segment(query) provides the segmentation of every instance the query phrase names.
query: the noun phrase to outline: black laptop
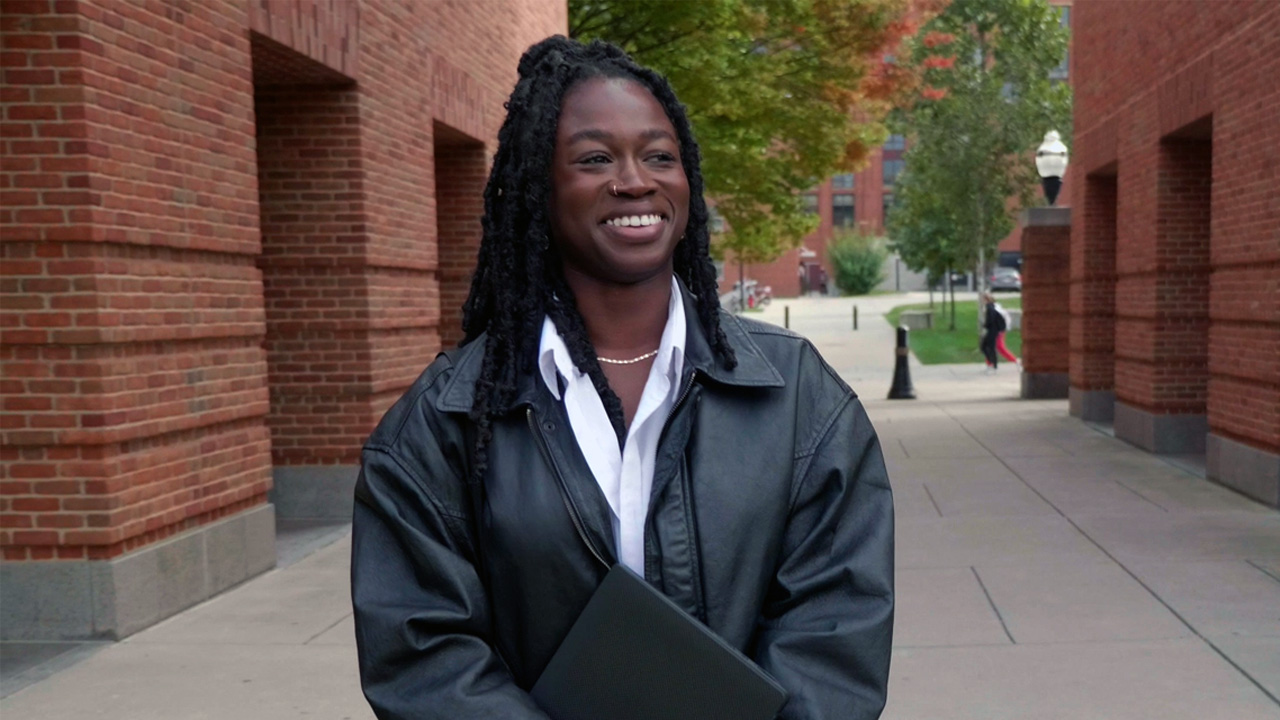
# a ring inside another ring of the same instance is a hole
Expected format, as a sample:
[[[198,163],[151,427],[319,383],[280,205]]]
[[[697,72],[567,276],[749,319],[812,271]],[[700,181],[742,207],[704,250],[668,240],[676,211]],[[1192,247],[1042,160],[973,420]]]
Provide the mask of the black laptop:
[[[618,563],[610,570],[533,688],[532,697],[555,720],[720,720],[773,720],[787,698],[786,692],[766,673],[626,567]]]

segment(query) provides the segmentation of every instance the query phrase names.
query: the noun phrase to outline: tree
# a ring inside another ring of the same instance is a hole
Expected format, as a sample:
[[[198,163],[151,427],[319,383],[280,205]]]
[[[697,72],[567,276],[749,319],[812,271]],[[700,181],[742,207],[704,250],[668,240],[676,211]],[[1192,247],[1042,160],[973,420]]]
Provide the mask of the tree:
[[[905,62],[920,73],[923,80],[913,99],[896,112],[894,124],[911,139],[897,196],[903,200],[892,216],[894,244],[908,248],[917,270],[932,270],[943,261],[963,268],[994,252],[996,243],[1012,230],[1017,211],[1032,202],[1037,181],[1031,154],[1050,128],[1070,137],[1071,87],[1051,80],[1051,72],[1067,54],[1068,31],[1061,26],[1058,11],[1043,0],[955,0],[927,23],[910,43]]]
[[[839,232],[828,249],[837,287],[846,295],[864,295],[875,289],[884,279],[884,262],[887,256],[884,238],[862,230]]]
[[[911,78],[906,68],[883,60],[911,30],[906,21],[907,0],[570,0],[570,35],[581,40],[602,39],[622,46],[639,62],[664,73],[687,108],[701,148],[706,191],[727,227],[717,244],[717,252],[731,251],[741,262],[767,262],[796,245],[816,227],[816,218],[804,210],[800,194],[839,170],[853,171],[888,134],[882,121]]]
[[[946,289],[952,287],[952,306],[950,329],[955,330],[954,290],[950,279],[951,269],[966,266],[970,259],[968,242],[960,234],[951,208],[936,201],[937,196],[928,183],[938,179],[937,175],[926,172],[917,173],[907,170],[899,175],[895,188],[895,208],[889,219],[889,230],[891,245],[908,267],[927,274],[930,289],[939,278],[944,279],[943,308],[945,313]]]

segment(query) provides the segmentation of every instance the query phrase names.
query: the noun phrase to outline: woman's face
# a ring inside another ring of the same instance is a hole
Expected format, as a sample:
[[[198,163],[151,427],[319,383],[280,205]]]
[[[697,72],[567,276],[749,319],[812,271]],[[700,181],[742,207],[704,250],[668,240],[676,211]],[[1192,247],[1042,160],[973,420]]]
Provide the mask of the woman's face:
[[[557,132],[552,171],[551,226],[568,280],[589,279],[608,284],[632,284],[672,274],[674,248],[684,234],[688,218],[689,187],[682,163],[676,131],[659,103],[646,88],[632,80],[594,77],[579,83],[565,95]]]

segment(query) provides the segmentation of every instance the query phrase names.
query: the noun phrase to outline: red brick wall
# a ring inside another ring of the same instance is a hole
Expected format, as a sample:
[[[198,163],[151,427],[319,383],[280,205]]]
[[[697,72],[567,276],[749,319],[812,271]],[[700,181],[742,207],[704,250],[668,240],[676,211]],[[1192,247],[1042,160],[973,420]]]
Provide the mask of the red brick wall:
[[[271,402],[272,460],[275,465],[305,465],[353,462],[373,419],[368,402],[372,358],[369,346],[369,287],[362,255],[365,195],[360,167],[360,132],[356,91],[350,88],[282,86],[260,89],[255,97],[262,246],[260,258],[266,311],[266,348]]]
[[[1070,226],[1027,226],[1022,228],[1023,277],[1024,285],[1022,300],[1023,317],[1022,336],[1023,370],[1033,373],[1068,373],[1069,270]]]
[[[1071,385],[1082,390],[1113,390],[1114,383],[1117,199],[1117,185],[1115,175],[1095,174],[1085,178],[1084,201],[1076,207],[1071,233],[1070,261],[1070,316],[1069,339],[1070,357],[1069,368]]]
[[[432,119],[490,143],[495,135],[519,54],[527,45],[566,26],[565,6],[528,0],[498,4],[307,1],[298,2],[6,0],[0,20],[0,63],[3,67],[0,190],[0,383],[4,413],[0,433],[0,540],[6,559],[106,558],[266,501],[272,460],[284,464],[352,462],[365,433],[440,347]],[[276,153],[292,143],[293,161],[269,160],[263,178],[265,204],[261,231],[254,106],[256,80],[269,120],[285,120]],[[281,83],[329,83],[324,92],[281,91]],[[303,103],[291,110],[270,103],[288,95]],[[337,93],[331,82],[346,77],[357,84]]]
[[[1280,142],[1280,82],[1280,6],[1272,2],[1112,2],[1085,0],[1076,4],[1076,167],[1086,173],[1117,173],[1115,389],[1120,400],[1159,413],[1207,413],[1211,431],[1273,452],[1280,451],[1280,229],[1280,208],[1274,202],[1274,149]],[[1109,240],[1093,228],[1105,224],[1107,193],[1088,182],[1074,188],[1073,200],[1087,221],[1075,236],[1076,254],[1104,253]],[[1072,383],[1084,389],[1090,381],[1091,354],[1083,331],[1072,336],[1073,351],[1082,357]],[[1082,267],[1074,274],[1081,303],[1072,302],[1077,324],[1087,327],[1089,272]]]
[[[469,293],[471,280],[476,263],[481,234],[481,220],[484,208],[483,192],[489,163],[483,146],[446,127],[437,125],[435,156],[437,184],[436,198],[438,214],[440,285],[440,340],[443,347],[455,347],[462,339],[462,307]]]

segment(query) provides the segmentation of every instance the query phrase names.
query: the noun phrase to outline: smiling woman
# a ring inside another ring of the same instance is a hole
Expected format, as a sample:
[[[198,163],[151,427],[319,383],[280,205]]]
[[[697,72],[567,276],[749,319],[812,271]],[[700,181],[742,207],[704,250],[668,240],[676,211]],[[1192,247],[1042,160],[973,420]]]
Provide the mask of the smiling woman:
[[[531,47],[522,59],[485,194],[482,243],[464,318],[464,345],[440,355],[384,418],[365,446],[354,512],[352,587],[362,686],[379,718],[548,718],[529,693],[607,573],[617,564],[629,568],[786,688],[783,719],[876,718],[885,704],[893,612],[893,529],[891,493],[876,435],[855,395],[802,337],[720,312],[696,142],[686,116],[665,80],[611,45],[553,37]]]

